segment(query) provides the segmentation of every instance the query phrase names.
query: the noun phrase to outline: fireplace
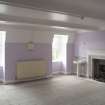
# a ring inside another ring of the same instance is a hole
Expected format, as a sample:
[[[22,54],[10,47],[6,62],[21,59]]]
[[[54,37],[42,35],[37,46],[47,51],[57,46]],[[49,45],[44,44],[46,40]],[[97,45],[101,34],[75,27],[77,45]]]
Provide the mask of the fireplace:
[[[105,82],[105,60],[103,59],[94,59],[92,60],[93,66],[93,78],[96,80],[100,81]]]

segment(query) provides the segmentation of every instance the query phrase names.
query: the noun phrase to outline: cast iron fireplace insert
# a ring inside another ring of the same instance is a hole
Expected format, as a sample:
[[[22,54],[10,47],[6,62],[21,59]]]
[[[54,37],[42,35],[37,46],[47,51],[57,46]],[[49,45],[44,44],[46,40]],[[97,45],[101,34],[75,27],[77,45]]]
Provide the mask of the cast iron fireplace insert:
[[[105,60],[103,59],[94,59],[92,60],[93,66],[92,65],[93,69],[93,78],[96,80],[103,82],[105,82]]]

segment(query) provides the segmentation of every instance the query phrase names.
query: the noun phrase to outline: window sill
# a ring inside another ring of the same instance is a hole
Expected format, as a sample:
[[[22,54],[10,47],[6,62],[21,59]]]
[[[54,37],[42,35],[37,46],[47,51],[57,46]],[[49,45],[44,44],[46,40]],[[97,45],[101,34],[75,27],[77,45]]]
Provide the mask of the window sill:
[[[55,61],[51,61],[54,62],[63,62],[59,60],[53,60]]]

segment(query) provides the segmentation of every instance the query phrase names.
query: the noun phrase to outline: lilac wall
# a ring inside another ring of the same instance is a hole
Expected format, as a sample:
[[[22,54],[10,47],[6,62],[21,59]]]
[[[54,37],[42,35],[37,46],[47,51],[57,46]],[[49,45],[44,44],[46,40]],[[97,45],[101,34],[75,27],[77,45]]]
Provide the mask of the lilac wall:
[[[75,56],[77,56],[86,57],[88,49],[89,50],[105,50],[105,32],[84,32],[86,33],[82,33],[78,35],[77,36],[75,40]]]
[[[74,52],[74,43],[68,43],[67,46],[67,72],[68,74],[72,74],[73,72],[73,64]]]
[[[59,61],[55,62],[52,62],[52,73],[55,74],[64,73],[63,63]]]
[[[52,46],[51,44],[39,43],[35,43],[34,48],[32,51],[29,51],[27,48],[25,43],[6,43],[5,50],[5,80],[14,80],[16,76],[16,62],[20,60],[39,59],[43,59],[47,60],[49,65],[48,64],[49,72],[48,74],[50,74],[52,69],[52,62],[51,64],[52,58]]]
[[[3,78],[3,67],[0,67],[0,79],[2,82]]]

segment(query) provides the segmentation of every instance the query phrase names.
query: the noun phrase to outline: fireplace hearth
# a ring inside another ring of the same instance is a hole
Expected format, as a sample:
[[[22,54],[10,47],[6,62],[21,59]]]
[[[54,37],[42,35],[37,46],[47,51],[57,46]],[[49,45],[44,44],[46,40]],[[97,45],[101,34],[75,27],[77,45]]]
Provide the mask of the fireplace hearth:
[[[93,78],[96,80],[100,81],[105,82],[105,60],[103,59],[94,59],[92,60],[93,64]]]

